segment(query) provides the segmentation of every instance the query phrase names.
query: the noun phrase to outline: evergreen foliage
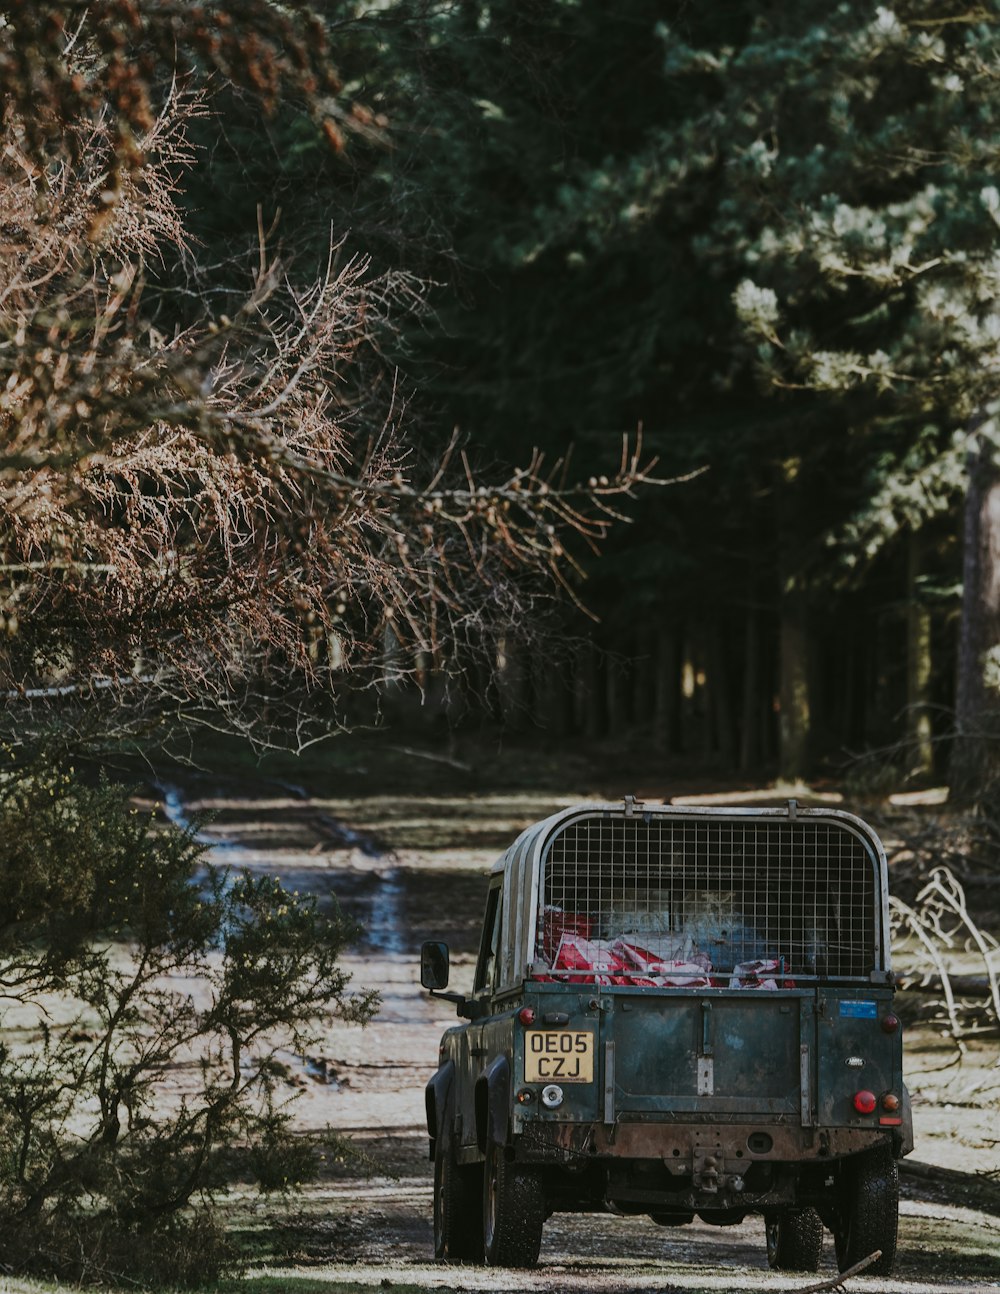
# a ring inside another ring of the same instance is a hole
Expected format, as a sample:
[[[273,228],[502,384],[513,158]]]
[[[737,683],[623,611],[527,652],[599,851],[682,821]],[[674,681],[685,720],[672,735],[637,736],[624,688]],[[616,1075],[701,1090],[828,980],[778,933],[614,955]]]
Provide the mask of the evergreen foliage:
[[[412,345],[426,361],[424,398],[492,455],[532,443],[589,454],[639,420],[670,470],[710,467],[665,517],[654,503],[596,570],[588,598],[610,627],[598,632],[602,645],[633,659],[649,650],[615,626],[640,610],[652,634],[719,683],[709,640],[741,638],[752,619],[801,624],[813,718],[797,774],[820,755],[898,737],[906,705],[953,707],[953,654],[947,627],[960,574],[954,517],[965,490],[970,428],[993,443],[997,204],[992,173],[997,104],[995,15],[941,3],[663,6],[632,0],[610,14],[593,0],[529,5],[424,6],[423,51],[389,37],[385,81],[410,90],[415,123],[383,167],[453,250],[438,266],[459,288],[440,305],[438,333],[425,327]],[[933,672],[917,703],[907,687],[905,608],[920,604],[934,616]],[[756,685],[773,699],[787,690],[789,636],[771,629]],[[737,693],[741,661],[731,649],[721,671],[723,687]],[[720,756],[740,745],[715,732],[706,745]],[[922,567],[914,572],[909,557],[918,534]],[[772,751],[777,729],[750,742]],[[705,697],[705,724],[719,726]],[[846,659],[853,681],[835,677]]]
[[[211,1199],[236,1177],[255,1179],[262,1189],[285,1189],[314,1169],[316,1147],[291,1132],[287,1057],[306,1053],[318,1029],[333,1019],[364,1023],[377,1007],[374,992],[353,993],[338,959],[355,930],[348,921],[266,878],[205,869],[194,833],[161,826],[132,806],[120,786],[87,784],[60,762],[40,755],[30,762],[12,761],[0,780],[0,1016],[4,1039],[0,1051],[0,1232],[6,1265],[68,1279],[151,1278],[164,1282],[206,1279],[230,1254],[213,1219]]]

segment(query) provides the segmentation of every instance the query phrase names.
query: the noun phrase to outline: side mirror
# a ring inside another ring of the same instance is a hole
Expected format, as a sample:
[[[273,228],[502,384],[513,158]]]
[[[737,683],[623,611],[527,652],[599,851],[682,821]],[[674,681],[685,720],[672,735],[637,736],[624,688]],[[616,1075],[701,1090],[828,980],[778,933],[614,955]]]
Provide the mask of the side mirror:
[[[421,954],[421,968],[420,979],[423,987],[432,990],[441,990],[446,988],[449,980],[449,951],[447,943],[432,941],[422,943]]]

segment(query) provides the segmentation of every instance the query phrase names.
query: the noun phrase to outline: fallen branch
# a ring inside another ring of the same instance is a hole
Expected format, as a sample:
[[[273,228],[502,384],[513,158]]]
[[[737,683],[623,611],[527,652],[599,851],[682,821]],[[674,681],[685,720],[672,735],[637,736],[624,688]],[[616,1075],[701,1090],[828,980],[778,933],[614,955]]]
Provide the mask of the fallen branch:
[[[1000,1182],[983,1172],[970,1172],[946,1168],[924,1162],[905,1159],[898,1162],[900,1176],[945,1186],[975,1194],[976,1207],[980,1210],[995,1216],[1000,1216]]]
[[[844,1282],[851,1277],[858,1274],[867,1268],[881,1257],[881,1250],[876,1250],[848,1269],[825,1281],[811,1285],[795,1292],[795,1294],[821,1294],[826,1291],[832,1291],[836,1292],[845,1291]]]
[[[432,762],[441,763],[461,771],[470,773],[475,771],[474,766],[470,764],[451,757],[429,752],[407,746],[389,745],[386,748],[392,751],[403,754],[409,757],[421,758]]]
[[[913,941],[921,958],[923,973],[911,973],[902,977],[902,983],[910,994],[929,997],[947,1013],[947,1030],[961,1058],[967,1053],[965,1038],[974,1033],[984,1033],[982,1016],[985,1011],[987,1027],[994,1028],[1000,1024],[1000,970],[993,962],[1000,952],[996,938],[981,928],[971,910],[962,884],[948,868],[941,866],[935,868],[911,905],[895,897],[891,901],[894,937],[901,942]],[[962,950],[977,953],[984,974],[952,974],[949,965],[955,954]]]
[[[954,993],[963,997],[991,997],[994,988],[986,975],[950,974],[947,978]],[[900,976],[896,986],[900,991],[937,996],[943,991],[943,981],[940,975],[924,975]]]
[[[899,1162],[899,1171],[904,1175],[930,1181],[937,1181],[981,1189],[985,1184],[988,1188],[994,1188],[1000,1191],[1000,1186],[996,1182],[980,1173],[951,1169],[920,1161],[906,1159]]]

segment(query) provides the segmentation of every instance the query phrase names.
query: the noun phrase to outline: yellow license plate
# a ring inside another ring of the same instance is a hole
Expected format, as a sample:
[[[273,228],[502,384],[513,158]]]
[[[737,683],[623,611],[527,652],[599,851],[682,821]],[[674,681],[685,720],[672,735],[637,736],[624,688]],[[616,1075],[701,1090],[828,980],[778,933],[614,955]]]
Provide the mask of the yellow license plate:
[[[593,1082],[594,1034],[593,1030],[552,1030],[528,1029],[525,1034],[525,1069],[524,1082],[529,1083],[577,1083]]]

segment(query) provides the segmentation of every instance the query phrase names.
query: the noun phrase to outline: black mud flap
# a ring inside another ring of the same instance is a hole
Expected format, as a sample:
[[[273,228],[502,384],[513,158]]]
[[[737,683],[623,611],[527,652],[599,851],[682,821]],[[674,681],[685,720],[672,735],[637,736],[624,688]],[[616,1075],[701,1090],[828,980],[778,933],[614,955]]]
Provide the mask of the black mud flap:
[[[449,1060],[437,1070],[425,1087],[425,1106],[427,1127],[429,1138],[429,1160],[435,1159],[436,1139],[444,1133],[444,1114],[454,1078],[455,1066],[453,1061]]]
[[[510,1065],[506,1055],[499,1055],[493,1060],[476,1084],[476,1123],[477,1141],[480,1151],[485,1155],[488,1143],[504,1146],[508,1139],[511,1093]]]

